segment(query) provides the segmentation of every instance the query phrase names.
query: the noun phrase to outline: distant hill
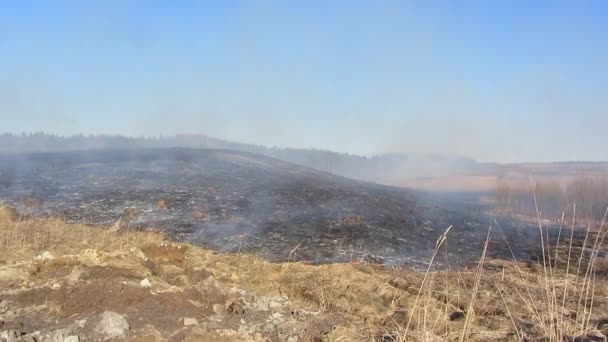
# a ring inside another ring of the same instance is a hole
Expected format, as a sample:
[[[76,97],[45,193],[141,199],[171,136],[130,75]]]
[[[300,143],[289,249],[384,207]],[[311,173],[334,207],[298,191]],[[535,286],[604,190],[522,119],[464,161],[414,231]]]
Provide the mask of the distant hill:
[[[78,135],[66,137],[40,133],[18,135],[10,134],[0,135],[0,153],[49,152],[108,149],[170,148],[179,147],[234,150],[261,154],[311,168],[351,178],[388,184],[397,184],[403,180],[431,177],[439,177],[456,173],[469,173],[479,164],[470,158],[435,156],[411,156],[404,154],[384,154],[368,157],[325,150],[269,147],[251,144],[233,142],[197,134],[186,134],[163,137],[129,137],[113,135]]]
[[[0,134],[0,154],[9,154],[33,152],[49,152],[120,149],[163,148],[192,148],[219,149],[254,153],[271,157],[310,168],[350,178],[383,184],[428,190],[459,192],[485,192],[495,190],[497,181],[504,180],[520,183],[529,183],[529,176],[539,179],[555,180],[562,183],[574,177],[589,176],[608,176],[608,162],[593,162],[583,161],[544,163],[514,163],[510,164],[488,163],[480,163],[470,158],[435,155],[382,154],[369,157],[345,153],[314,149],[282,148],[235,142],[215,138],[200,134],[184,134],[173,136],[149,137],[129,137],[117,135],[89,135],[59,136],[39,132],[28,134]],[[11,176],[0,169],[0,184]]]

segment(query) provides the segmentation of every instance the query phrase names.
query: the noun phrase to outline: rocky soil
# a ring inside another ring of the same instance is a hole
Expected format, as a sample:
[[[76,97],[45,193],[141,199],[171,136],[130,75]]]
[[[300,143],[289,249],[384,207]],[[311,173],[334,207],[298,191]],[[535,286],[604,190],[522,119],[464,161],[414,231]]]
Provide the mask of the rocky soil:
[[[63,231],[61,226],[41,224],[55,237],[39,236],[38,244],[48,245],[41,239],[50,239],[64,245],[48,246],[48,250],[35,255],[31,248],[42,246],[24,241],[28,248],[4,249],[0,254],[0,341],[146,341],[287,341],[320,340],[336,326],[345,322],[343,315],[305,309],[294,305],[287,295],[277,291],[257,294],[253,289],[237,285],[239,279],[248,276],[217,265],[221,259],[210,260],[211,252],[188,246],[163,241],[159,234],[122,234],[96,229],[86,236],[88,228],[75,227],[69,232]],[[253,260],[249,255],[225,262],[252,264]],[[45,234],[36,228],[28,227],[33,232]],[[75,231],[84,235],[74,237]],[[5,224],[2,233],[7,233]]]

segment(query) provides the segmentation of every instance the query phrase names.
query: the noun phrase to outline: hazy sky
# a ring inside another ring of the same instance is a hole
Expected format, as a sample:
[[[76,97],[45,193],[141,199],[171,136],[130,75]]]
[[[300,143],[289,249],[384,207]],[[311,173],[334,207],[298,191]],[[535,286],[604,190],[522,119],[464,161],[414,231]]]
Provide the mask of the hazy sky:
[[[0,1],[0,131],[46,131],[63,134],[84,133],[116,133],[130,135],[201,133],[233,140],[279,146],[312,147],[362,154],[394,152],[458,154],[492,161],[608,160],[608,1],[281,1],[100,1]]]

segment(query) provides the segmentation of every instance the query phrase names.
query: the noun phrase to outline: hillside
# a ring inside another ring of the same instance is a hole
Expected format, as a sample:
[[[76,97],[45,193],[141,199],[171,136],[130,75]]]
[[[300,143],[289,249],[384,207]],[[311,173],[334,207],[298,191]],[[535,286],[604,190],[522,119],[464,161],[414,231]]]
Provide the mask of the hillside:
[[[420,265],[422,260],[430,256],[438,234],[452,224],[456,238],[450,250],[454,264],[464,264],[475,260],[485,238],[485,230],[493,221],[475,204],[462,197],[445,197],[351,180],[249,152],[205,149],[127,149],[25,154],[0,156],[0,170],[11,175],[0,189],[0,198],[24,214],[40,217],[58,217],[68,222],[104,225],[133,231],[158,229],[173,239],[229,252],[254,252],[272,260],[286,260],[297,245],[291,258],[314,263],[359,260],[369,260],[382,264],[397,264]],[[506,220],[503,224],[503,231],[517,256],[526,260],[537,254],[538,237],[530,224]],[[491,252],[497,256],[509,258],[510,253],[501,235],[495,235],[500,247]]]
[[[401,153],[393,154],[381,154],[369,157],[331,151],[314,149],[269,147],[258,145],[235,142],[215,138],[200,134],[183,134],[174,136],[154,137],[133,137],[102,135],[80,135],[64,137],[40,133],[18,135],[4,134],[0,136],[0,153],[15,154],[38,152],[52,152],[94,150],[104,149],[108,150],[152,148],[175,148],[220,149],[260,154],[303,166],[347,177],[387,184],[398,184],[399,181],[415,179],[421,177],[436,177],[459,173],[468,172],[476,167],[477,163],[470,158],[437,156],[413,156]]]
[[[530,176],[541,179],[562,182],[580,176],[605,176],[608,172],[608,162],[594,162],[582,161],[543,163],[486,163],[478,162],[470,158],[435,155],[425,155],[419,156],[402,153],[384,153],[368,157],[325,150],[271,147],[229,141],[200,134],[187,134],[159,137],[133,137],[102,135],[80,135],[64,137],[40,133],[18,135],[6,134],[0,135],[0,154],[21,154],[25,153],[106,150],[135,150],[143,148],[175,148],[218,149],[252,153],[271,157],[302,166],[350,178],[390,185],[431,191],[452,192],[479,192],[486,193],[495,190],[498,181],[506,181],[527,184]],[[0,170],[0,187],[3,178]]]

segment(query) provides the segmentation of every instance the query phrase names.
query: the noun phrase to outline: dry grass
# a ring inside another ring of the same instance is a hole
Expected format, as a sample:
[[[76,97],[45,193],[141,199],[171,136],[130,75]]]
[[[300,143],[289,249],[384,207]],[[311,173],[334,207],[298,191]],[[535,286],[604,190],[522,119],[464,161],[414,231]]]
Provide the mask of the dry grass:
[[[342,319],[333,331],[328,333],[327,341],[515,341],[526,339],[544,338],[548,341],[561,341],[568,336],[576,336],[592,331],[599,319],[608,317],[608,284],[601,268],[602,260],[600,256],[607,229],[602,226],[598,234],[589,233],[586,252],[575,249],[564,231],[562,242],[550,247],[545,239],[543,245],[545,260],[538,264],[520,263],[515,260],[492,260],[485,257],[491,247],[490,232],[476,268],[469,270],[436,269],[433,262],[448,252],[449,229],[438,239],[433,257],[426,272],[358,264],[337,264],[314,266],[298,263],[270,263],[257,256],[248,254],[222,254],[192,246],[183,249],[183,254],[167,256],[184,266],[191,278],[198,272],[210,272],[219,281],[252,291],[260,296],[275,296],[289,299],[295,309],[334,313]],[[0,208],[0,265],[28,261],[46,251],[55,256],[84,253],[91,249],[112,253],[131,250],[155,251],[151,246],[163,245],[163,236],[151,233],[117,231],[65,223],[58,220],[26,219],[6,208]],[[546,229],[539,223],[539,232],[544,236]],[[493,230],[501,231],[497,223]]]
[[[0,207],[0,245],[5,253],[0,253],[1,257],[7,258],[9,261],[27,259],[46,251],[54,255],[74,254],[86,249],[95,249],[108,252],[124,250],[134,246],[144,246],[148,244],[157,243],[163,240],[162,235],[138,232],[124,232],[116,233],[106,229],[96,229],[85,225],[73,224],[67,224],[60,220],[52,219],[22,218],[13,209],[6,207]]]

